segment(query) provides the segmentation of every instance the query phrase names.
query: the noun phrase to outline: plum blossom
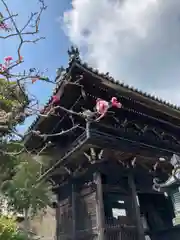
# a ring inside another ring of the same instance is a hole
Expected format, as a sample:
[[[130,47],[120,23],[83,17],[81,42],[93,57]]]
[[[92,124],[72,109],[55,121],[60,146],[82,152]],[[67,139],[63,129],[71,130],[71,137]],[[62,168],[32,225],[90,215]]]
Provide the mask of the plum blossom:
[[[2,73],[6,71],[10,65],[12,60],[13,60],[12,56],[8,56],[4,58],[4,63],[2,64],[0,64],[0,72],[2,72]]]
[[[8,56],[4,58],[4,64],[6,67],[7,69],[9,67],[11,62],[13,59],[11,56]]]
[[[55,104],[59,102],[60,100],[60,98],[56,95],[55,94],[52,98],[52,104]]]
[[[2,22],[0,22],[0,29],[4,30],[8,32],[11,31],[11,30],[6,23]]]
[[[122,104],[118,101],[116,97],[112,97],[111,102],[112,107],[121,108],[122,106]]]
[[[36,81],[40,79],[37,77],[33,77],[32,80],[32,84],[36,82]]]
[[[4,58],[5,62],[9,62],[13,60],[12,56],[8,56]]]
[[[106,101],[99,98],[96,100],[96,107],[95,105],[96,111],[97,113],[101,115],[105,113],[106,113],[109,108],[109,102]]]
[[[6,71],[7,69],[7,67],[5,65],[1,64],[0,65],[0,72],[2,73]]]
[[[23,61],[23,57],[21,55],[18,60],[15,62],[18,64],[22,62]]]
[[[99,98],[96,100],[96,104],[95,108],[97,113],[100,115],[97,120],[98,121],[105,116],[110,107],[121,108],[122,106],[122,104],[118,101],[116,97],[112,97],[110,102],[107,101]]]

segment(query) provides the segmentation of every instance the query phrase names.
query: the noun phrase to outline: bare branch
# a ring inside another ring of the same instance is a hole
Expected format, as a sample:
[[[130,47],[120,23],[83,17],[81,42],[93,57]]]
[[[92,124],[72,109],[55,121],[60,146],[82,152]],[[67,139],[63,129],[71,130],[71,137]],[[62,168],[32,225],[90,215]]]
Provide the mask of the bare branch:
[[[77,125],[73,126],[74,127],[67,129],[69,130],[62,130],[62,131],[58,133],[46,134],[39,134],[38,132],[37,136],[44,138],[51,137],[59,136],[67,134],[71,132],[80,126],[79,125],[78,123]]]
[[[5,1],[3,0],[1,0],[6,9],[6,10],[13,25],[15,29],[17,35],[19,36],[20,40],[20,44],[18,48],[18,54],[19,60],[21,56],[20,53],[20,49],[23,43],[23,39],[19,30],[13,18],[7,5]]]
[[[12,33],[14,34],[10,34],[5,36],[0,36],[0,39],[7,39],[11,37],[17,36],[19,34],[16,33]]]
[[[28,27],[32,20],[34,16],[35,16],[39,13],[35,12],[37,13],[31,13],[31,15],[28,20],[26,24],[24,26],[20,31],[22,34],[24,30]]]
[[[17,17],[19,15],[17,14],[12,14],[11,16],[3,18],[3,22],[4,22],[10,19],[11,18]]]
[[[36,40],[24,40],[23,43],[34,43],[34,44],[38,42],[40,40],[42,40],[46,38],[44,37],[40,37],[38,38],[34,39]]]
[[[20,41],[17,51],[18,55],[19,62],[21,58],[21,49],[24,43],[35,43],[40,40],[43,39],[44,39],[44,37],[40,37],[36,39],[32,40],[27,40],[23,38],[23,36],[28,35],[34,35],[38,33],[39,31],[39,27],[41,16],[44,10],[46,10],[47,6],[45,5],[44,0],[39,0],[40,5],[41,4],[39,12],[33,13],[31,13],[31,15],[26,24],[20,29],[18,27],[14,19],[15,16],[17,16],[17,14],[11,14],[11,13],[5,1],[6,0],[1,0],[1,1],[5,8],[8,14],[8,17],[4,19],[3,20],[3,21],[7,20],[11,20],[12,24],[14,28],[15,33],[10,34],[6,36],[0,36],[0,38],[5,39],[16,36],[18,36]],[[35,16],[37,16],[37,18],[35,20],[35,25],[33,26],[34,30],[32,31],[25,31],[32,21]]]
[[[74,130],[79,127],[79,124],[74,126],[73,127],[66,130],[62,130],[61,132],[52,134],[42,134],[38,131],[33,131],[35,130],[30,131],[24,135],[27,135],[32,134],[45,139],[49,137],[61,136],[62,135],[68,134]],[[11,152],[5,151],[1,149],[0,148],[0,153],[2,153],[4,155],[17,156],[23,153],[24,152],[28,152],[29,154],[29,152],[24,146],[20,151],[16,152]],[[51,142],[47,142],[49,143],[46,143],[44,147],[41,149],[37,155],[37,156],[41,154],[42,152],[43,151],[48,147]],[[20,134],[16,131],[12,131],[14,134],[20,137],[24,137],[25,136]]]

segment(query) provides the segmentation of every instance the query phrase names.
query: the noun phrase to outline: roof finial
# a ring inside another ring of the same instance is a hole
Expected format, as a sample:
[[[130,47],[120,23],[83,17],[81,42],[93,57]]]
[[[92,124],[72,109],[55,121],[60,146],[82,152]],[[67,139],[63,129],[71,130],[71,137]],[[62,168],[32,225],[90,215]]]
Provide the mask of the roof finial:
[[[80,55],[79,51],[77,47],[71,46],[71,47],[68,51],[69,58],[69,62],[71,62],[73,60],[80,60]]]

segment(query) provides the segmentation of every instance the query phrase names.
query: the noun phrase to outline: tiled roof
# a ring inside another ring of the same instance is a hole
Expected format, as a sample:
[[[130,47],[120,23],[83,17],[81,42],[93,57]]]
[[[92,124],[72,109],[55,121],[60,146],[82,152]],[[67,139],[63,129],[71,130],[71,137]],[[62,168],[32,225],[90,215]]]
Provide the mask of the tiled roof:
[[[126,90],[129,91],[136,93],[141,96],[154,101],[157,103],[161,104],[173,110],[173,109],[180,112],[180,107],[176,105],[174,105],[168,102],[150,94],[142,91],[138,89],[128,85],[120,82],[119,80],[115,80],[114,78],[109,75],[109,73],[103,74],[105,73],[100,73],[98,70],[91,67],[86,63],[81,61],[79,54],[79,51],[78,53],[76,48],[75,50],[75,54],[70,51],[74,51],[74,47],[73,50],[69,51],[68,53],[70,57],[69,66],[66,68],[64,73],[62,77],[61,75],[61,79],[57,84],[52,94],[52,96],[56,94],[60,87],[63,81],[66,77],[70,71],[72,67],[76,65],[80,67],[85,68],[83,69],[91,72],[91,73],[96,75],[96,76],[101,78],[102,80],[106,80],[121,87],[126,91]],[[37,123],[40,117],[37,117],[30,127],[29,130],[33,129],[34,127]],[[51,97],[48,102],[45,104],[44,108],[46,108],[50,102],[51,101]]]
[[[127,84],[123,83],[118,80],[115,79],[108,74],[110,73],[104,74],[105,73],[100,73],[98,70],[91,67],[86,63],[83,63],[80,61],[76,63],[80,64],[83,67],[95,74],[102,78],[107,80],[110,81],[110,82],[118,85],[125,89],[129,90],[133,92],[135,92],[145,97],[150,99],[167,106],[174,109],[179,110],[180,110],[180,107],[176,105],[172,104],[167,101],[157,97],[153,95],[146,92],[144,92],[132,86],[130,86]]]

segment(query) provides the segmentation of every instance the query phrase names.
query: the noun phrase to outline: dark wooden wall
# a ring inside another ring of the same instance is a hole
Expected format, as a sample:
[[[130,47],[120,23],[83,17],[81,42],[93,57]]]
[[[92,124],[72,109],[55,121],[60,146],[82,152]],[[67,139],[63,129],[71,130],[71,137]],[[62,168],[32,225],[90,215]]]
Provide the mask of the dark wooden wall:
[[[69,183],[60,188],[59,189],[59,198],[58,209],[59,217],[57,217],[57,230],[58,240],[88,240],[92,239],[107,240],[140,240],[138,239],[144,240],[144,231],[142,228],[141,215],[145,215],[147,210],[148,212],[150,208],[150,214],[154,216],[159,213],[157,209],[152,207],[151,201],[146,200],[153,196],[153,194],[149,187],[150,183],[147,176],[146,182],[144,174],[141,180],[141,185],[140,183],[140,179],[134,180],[133,173],[130,181],[129,175],[121,174],[117,175],[118,169],[114,169],[114,171],[106,166],[107,171],[103,171],[103,174],[99,173],[100,169],[101,168],[97,167],[95,173],[91,172],[78,179],[69,179]],[[125,204],[121,208],[125,209],[127,214],[124,217],[116,218],[112,215],[112,208],[118,208],[120,209],[118,200],[124,200]],[[165,226],[166,222],[170,228],[170,214],[162,218],[167,217],[167,221],[162,224],[156,226]],[[152,234],[152,239],[157,239],[156,236],[163,233]],[[140,209],[135,195],[139,195],[140,205]],[[160,202],[161,212],[163,205],[163,201],[156,199]],[[144,192],[144,186],[145,182],[147,186],[147,192]],[[151,232],[154,228],[147,229]],[[157,232],[162,229],[156,228]],[[136,192],[137,185],[139,192]],[[177,233],[172,232],[173,236]],[[164,208],[166,213],[168,209]]]
[[[96,213],[96,195],[95,191],[92,191],[91,188],[86,188],[88,189],[82,189],[80,193],[77,193],[76,202],[76,213],[77,213],[76,217],[76,221],[77,225],[76,224],[77,234],[77,239],[96,239],[96,235],[97,231],[96,226],[97,228]]]
[[[70,182],[69,184],[59,189],[59,202],[58,204],[59,208],[58,210],[59,214],[57,230],[57,235],[59,236],[59,240],[61,239],[66,240],[73,239],[73,228],[75,228],[75,234],[74,239],[92,239],[96,239],[97,232],[96,225],[96,196],[95,189],[92,189],[92,187],[85,186],[78,184],[74,184],[75,188],[74,186],[73,190]],[[75,215],[72,215],[74,211]],[[73,205],[73,201],[75,201],[74,203]],[[74,224],[75,221],[75,226]]]

